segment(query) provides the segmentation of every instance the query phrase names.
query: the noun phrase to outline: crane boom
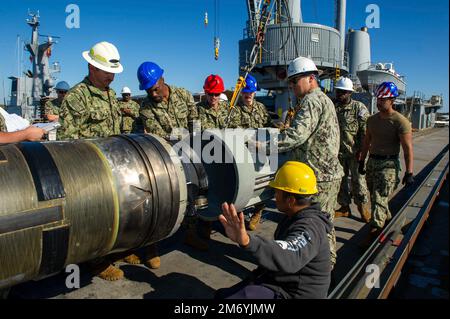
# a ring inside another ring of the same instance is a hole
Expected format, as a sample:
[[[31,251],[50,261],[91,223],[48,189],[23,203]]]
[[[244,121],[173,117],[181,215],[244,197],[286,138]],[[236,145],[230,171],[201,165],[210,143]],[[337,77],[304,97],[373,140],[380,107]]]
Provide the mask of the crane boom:
[[[240,95],[242,90],[246,85],[245,81],[248,75],[254,67],[256,65],[258,56],[263,44],[267,27],[267,25],[270,20],[271,15],[274,1],[270,0],[264,0],[261,8],[259,12],[259,21],[255,36],[255,42],[252,48],[250,55],[249,63],[243,68],[244,76],[240,76],[237,81],[235,89],[232,98],[230,102],[230,111],[228,115],[225,123],[225,127],[228,127],[228,124],[235,107],[236,102]]]

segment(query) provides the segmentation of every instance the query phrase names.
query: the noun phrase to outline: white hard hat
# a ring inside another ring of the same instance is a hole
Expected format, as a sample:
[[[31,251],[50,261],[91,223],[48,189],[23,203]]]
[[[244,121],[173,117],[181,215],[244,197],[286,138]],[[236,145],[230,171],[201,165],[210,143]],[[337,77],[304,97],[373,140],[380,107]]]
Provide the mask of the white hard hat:
[[[288,78],[290,78],[298,74],[313,72],[319,72],[315,64],[311,59],[304,57],[298,57],[291,62],[288,67]]]
[[[122,94],[131,94],[131,90],[127,87],[126,86],[122,88],[121,93]]]
[[[120,62],[120,56],[116,47],[112,44],[108,42],[103,41],[96,44],[88,51],[83,51],[82,55],[87,62],[92,65],[104,71],[111,73],[120,73],[124,70]]]
[[[354,91],[353,87],[353,83],[351,79],[345,77],[341,77],[337,82],[335,88],[336,89],[353,92]]]
[[[228,100],[227,96],[223,93],[221,93],[219,97],[220,100],[224,101],[228,101]]]

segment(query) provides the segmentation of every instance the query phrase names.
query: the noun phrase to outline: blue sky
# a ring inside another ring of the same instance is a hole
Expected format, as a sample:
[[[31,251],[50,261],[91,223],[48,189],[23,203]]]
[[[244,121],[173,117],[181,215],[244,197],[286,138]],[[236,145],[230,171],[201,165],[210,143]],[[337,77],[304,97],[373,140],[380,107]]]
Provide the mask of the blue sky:
[[[87,74],[87,65],[80,53],[90,48],[94,43],[105,40],[114,43],[120,51],[124,72],[116,77],[112,86],[117,92],[125,85],[129,86],[135,94],[140,94],[136,77],[137,67],[144,61],[154,61],[164,69],[166,82],[186,88],[193,92],[201,91],[205,77],[212,73],[222,75],[228,88],[234,87],[238,71],[238,42],[242,37],[247,16],[245,0],[220,0],[219,33],[221,41],[220,59],[215,62],[213,52],[214,22],[214,0],[114,1],[76,1],[24,0],[11,2],[0,7],[0,27],[2,31],[0,56],[1,102],[4,96],[3,83],[8,96],[11,85],[8,76],[17,74],[17,34],[22,40],[29,41],[31,28],[25,23],[28,9],[41,11],[41,33],[61,36],[54,48],[51,62],[58,61],[63,69],[58,78],[67,81],[73,86]],[[444,94],[445,108],[448,112],[449,60],[449,17],[448,12],[449,2],[445,0],[413,1],[400,0],[396,1],[349,0],[347,4],[347,28],[358,29],[366,23],[366,6],[372,3],[379,5],[381,11],[380,29],[369,29],[372,46],[372,62],[393,62],[398,73],[406,76],[408,94],[419,90],[428,96],[432,94]],[[303,0],[302,7],[304,21],[333,26],[334,0]],[[76,3],[80,9],[80,29],[67,29],[64,23],[68,14],[64,11],[69,3]],[[209,13],[209,26],[205,28],[203,21],[205,10]],[[31,68],[26,52],[24,58],[24,70]]]

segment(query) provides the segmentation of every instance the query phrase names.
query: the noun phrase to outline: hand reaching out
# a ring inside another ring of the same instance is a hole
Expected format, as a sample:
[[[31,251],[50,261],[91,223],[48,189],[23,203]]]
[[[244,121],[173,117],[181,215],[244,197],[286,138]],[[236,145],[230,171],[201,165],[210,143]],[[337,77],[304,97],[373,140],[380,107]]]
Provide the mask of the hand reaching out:
[[[250,239],[246,231],[243,213],[241,212],[238,214],[233,204],[229,205],[226,202],[222,204],[222,213],[219,217],[219,219],[225,229],[228,238],[242,246],[246,246],[250,243]]]

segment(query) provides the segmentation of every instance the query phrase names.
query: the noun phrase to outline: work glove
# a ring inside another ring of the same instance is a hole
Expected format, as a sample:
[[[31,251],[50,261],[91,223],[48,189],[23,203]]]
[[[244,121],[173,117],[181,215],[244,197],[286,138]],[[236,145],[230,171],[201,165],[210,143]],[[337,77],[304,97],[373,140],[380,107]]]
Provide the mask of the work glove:
[[[358,173],[361,175],[365,175],[366,173],[365,166],[365,162],[366,161],[362,160],[358,162],[359,164],[358,169]]]
[[[403,178],[402,183],[402,184],[406,186],[409,186],[414,183],[414,178],[413,173],[411,173],[407,172],[407,174],[406,172]]]

